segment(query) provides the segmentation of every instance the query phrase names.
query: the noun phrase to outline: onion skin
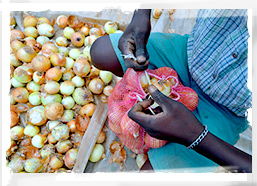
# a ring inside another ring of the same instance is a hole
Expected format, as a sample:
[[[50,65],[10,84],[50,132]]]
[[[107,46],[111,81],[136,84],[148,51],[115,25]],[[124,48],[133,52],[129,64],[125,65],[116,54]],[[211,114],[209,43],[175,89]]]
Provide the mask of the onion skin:
[[[11,128],[18,124],[19,120],[19,117],[17,113],[13,111],[10,111],[10,117],[11,121],[10,126]]]
[[[76,32],[72,34],[71,37],[71,43],[74,45],[72,46],[79,47],[83,46],[85,38],[85,37],[82,33],[78,32]]]
[[[64,108],[63,105],[57,102],[53,102],[55,103],[50,103],[46,105],[45,106],[44,112],[46,117],[51,120],[56,120],[61,118],[64,112]]]
[[[87,59],[82,57],[83,58],[79,58],[74,62],[73,69],[74,72],[77,76],[84,77],[89,73],[91,68],[90,69],[90,65]]]
[[[54,139],[58,141],[63,140],[67,140],[69,138],[69,134],[70,130],[68,126],[64,124],[59,124],[61,125],[57,125],[56,128],[55,126],[51,132],[52,135]]]
[[[15,79],[22,83],[27,83],[31,81],[32,79],[33,73],[33,69],[27,66],[24,65],[22,66],[17,67],[14,71],[14,75]]]
[[[61,154],[56,153],[52,155],[51,156],[51,160],[50,158],[49,166],[53,169],[58,169],[62,167],[63,165],[63,155]]]
[[[104,84],[101,79],[97,78],[95,78],[89,82],[89,88],[92,93],[97,94],[101,94],[104,88]]]
[[[94,100],[91,91],[84,87],[80,88],[76,88],[73,93],[72,96],[75,102],[79,105],[84,105],[89,103],[93,101]]]
[[[58,81],[60,80],[62,76],[62,72],[59,68],[55,67],[48,69],[45,74],[45,78],[48,80]]]
[[[15,88],[12,93],[12,96],[15,101],[19,103],[26,103],[28,101],[29,93],[27,89],[23,87],[17,87],[19,88]]]
[[[48,57],[55,53],[58,53],[58,48],[52,43],[49,42],[43,45],[41,50],[42,54],[46,56],[47,57]]]
[[[23,21],[23,25],[25,28],[30,26],[35,27],[36,26],[38,21],[36,17],[31,15],[29,15],[25,17]]]
[[[59,15],[57,18],[56,22],[59,27],[65,29],[63,28],[67,27],[68,24],[67,23],[68,17],[64,15]]]
[[[55,153],[55,146],[52,144],[46,144],[48,145],[44,145],[41,149],[40,152],[41,158],[44,158],[51,155]]]
[[[24,46],[26,47],[23,47],[18,50],[16,55],[19,60],[25,62],[30,63],[32,60],[37,54],[35,50],[28,46]]]
[[[66,62],[66,58],[64,54],[62,53],[55,53],[50,56],[50,61],[53,66],[61,66],[61,67],[65,66]]]
[[[47,70],[51,67],[51,64],[49,59],[43,55],[39,55],[35,57],[34,57],[31,63],[32,63],[32,65],[35,71],[42,72],[46,71]]]
[[[45,124],[47,120],[47,119],[44,113],[44,106],[40,106],[42,105],[33,107],[28,111],[27,116],[27,123],[32,125],[41,126]]]
[[[75,120],[72,120],[68,122],[67,125],[70,129],[70,132],[75,132],[76,130]]]
[[[31,173],[37,173],[42,171],[43,167],[42,163],[41,165],[41,160],[38,158],[30,158],[32,159],[27,159],[25,163],[25,171]]]
[[[71,150],[67,151],[64,157],[64,162],[66,166],[70,169],[73,168],[73,167],[75,164],[78,154],[78,149],[72,148],[74,149],[69,149]]]
[[[45,82],[45,74],[37,71],[36,70],[33,74],[33,81],[36,83],[41,85],[42,84]]]
[[[80,115],[90,117],[92,116],[96,108],[96,105],[93,103],[89,103],[85,105],[80,109]]]
[[[14,53],[15,53],[21,48],[25,46],[25,44],[18,40],[13,40],[10,45]]]
[[[57,142],[57,144],[55,145],[57,152],[62,153],[66,153],[72,146],[72,144],[70,140],[66,140],[62,141]]]
[[[47,82],[44,88],[45,91],[49,94],[55,94],[59,92],[60,88],[59,82],[58,84],[56,81],[51,81],[51,80]]]
[[[24,128],[20,126],[15,126],[11,128],[10,132],[10,136],[12,140],[17,141],[23,138],[24,134]]]
[[[10,42],[14,41],[15,40],[20,40],[25,38],[25,35],[23,34],[24,33],[19,30],[13,29],[15,30],[11,30],[10,35]]]

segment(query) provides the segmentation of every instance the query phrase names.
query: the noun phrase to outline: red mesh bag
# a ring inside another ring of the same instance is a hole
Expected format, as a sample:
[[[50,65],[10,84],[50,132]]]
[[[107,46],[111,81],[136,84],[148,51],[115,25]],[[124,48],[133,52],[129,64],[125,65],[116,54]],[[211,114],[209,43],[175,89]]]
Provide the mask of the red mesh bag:
[[[128,112],[138,101],[138,95],[141,99],[145,99],[147,95],[143,89],[141,85],[141,76],[145,74],[144,70],[139,72],[132,70],[134,69],[130,68],[126,72],[123,77],[116,85],[111,95],[108,99],[108,116],[109,126],[112,131],[118,136],[122,143],[126,146],[136,154],[145,153],[151,148],[158,148],[166,144],[167,141],[157,139],[152,137],[138,124],[132,120],[128,116]],[[162,67],[155,70],[146,69],[147,72],[150,77],[154,77],[159,80],[163,80],[167,81],[172,82],[169,97],[184,104],[191,112],[197,107],[198,101],[198,97],[195,91],[188,87],[183,86],[179,80],[176,71],[168,67]]]

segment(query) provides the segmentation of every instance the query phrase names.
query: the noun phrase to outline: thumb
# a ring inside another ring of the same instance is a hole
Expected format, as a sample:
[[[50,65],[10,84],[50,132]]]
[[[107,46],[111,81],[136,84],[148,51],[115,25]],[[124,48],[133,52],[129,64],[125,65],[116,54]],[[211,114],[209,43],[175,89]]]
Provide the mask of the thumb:
[[[168,99],[170,99],[166,96],[153,85],[150,85],[148,88],[148,90],[152,97],[155,102],[157,102],[164,110],[166,107],[167,102],[168,104]]]
[[[144,39],[142,38],[138,38],[135,40],[135,44],[136,48],[135,53],[137,60],[137,62],[140,64],[142,64],[147,63],[145,62],[149,59],[149,55],[146,48],[146,43]]]

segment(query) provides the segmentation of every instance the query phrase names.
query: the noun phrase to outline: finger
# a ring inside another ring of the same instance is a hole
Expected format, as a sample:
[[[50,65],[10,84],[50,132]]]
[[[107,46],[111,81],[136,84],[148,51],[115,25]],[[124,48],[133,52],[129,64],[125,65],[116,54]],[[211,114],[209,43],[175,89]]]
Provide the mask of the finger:
[[[150,62],[150,61],[147,60],[146,63],[142,64],[137,63],[137,62],[132,59],[124,59],[125,65],[127,68],[132,68],[137,71],[142,71],[147,69]]]
[[[148,90],[152,97],[154,101],[155,101],[163,108],[161,109],[165,109],[167,108],[166,105],[168,102],[169,98],[159,91],[154,85],[150,85],[148,88]]]
[[[135,54],[138,62],[140,64],[142,63],[143,64],[149,59],[149,55],[147,51],[146,45],[147,43],[147,39],[145,35],[141,36],[142,37],[137,36],[135,40],[135,44],[136,48]]]

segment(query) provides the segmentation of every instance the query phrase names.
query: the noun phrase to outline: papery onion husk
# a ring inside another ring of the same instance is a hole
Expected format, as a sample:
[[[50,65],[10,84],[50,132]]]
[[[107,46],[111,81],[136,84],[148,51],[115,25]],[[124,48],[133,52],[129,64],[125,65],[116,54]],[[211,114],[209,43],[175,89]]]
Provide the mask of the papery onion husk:
[[[78,155],[78,149],[72,148],[74,149],[69,149],[71,150],[67,151],[64,157],[64,162],[67,168],[68,167],[70,169],[74,166]]]
[[[93,103],[89,103],[85,105],[80,109],[80,115],[90,117],[92,116],[96,108],[96,105]]]
[[[28,101],[29,93],[27,89],[23,87],[18,87],[14,89],[12,93],[12,96],[15,101],[19,103],[26,103]]]
[[[15,40],[20,40],[25,38],[25,36],[22,31],[15,29],[13,30],[11,30],[10,35],[10,42],[14,41]]]
[[[73,146],[70,140],[65,140],[57,142],[57,144],[55,145],[57,152],[61,153],[65,153]]]
[[[85,132],[87,128],[90,121],[90,118],[86,116],[82,117],[81,115],[77,115],[76,120],[75,118],[75,122],[76,130],[84,132],[84,130]]]
[[[52,102],[54,103],[50,103],[46,105],[45,106],[44,111],[45,115],[48,119],[53,120],[60,119],[62,116],[64,112],[64,108],[61,103],[57,102]]]
[[[10,111],[10,118],[11,120],[10,127],[13,127],[18,124],[19,120],[19,117],[17,113],[13,111]]]

